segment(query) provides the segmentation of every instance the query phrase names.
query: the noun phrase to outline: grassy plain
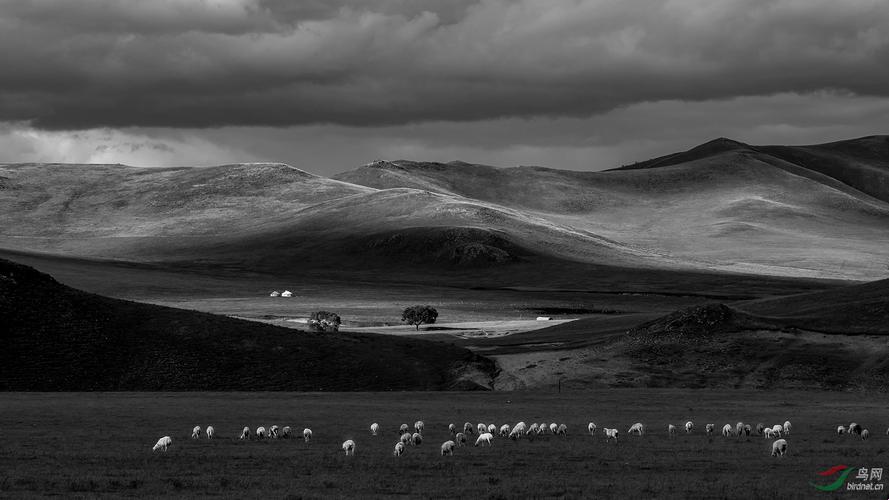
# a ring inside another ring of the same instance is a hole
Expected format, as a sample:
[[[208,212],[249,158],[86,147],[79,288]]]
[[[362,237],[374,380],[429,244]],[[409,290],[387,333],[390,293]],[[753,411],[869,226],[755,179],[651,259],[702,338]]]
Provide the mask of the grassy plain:
[[[0,426],[4,435],[0,456],[0,496],[124,497],[173,496],[232,498],[421,497],[448,498],[798,498],[832,498],[812,488],[808,482],[827,483],[815,473],[841,463],[854,467],[884,467],[889,461],[887,396],[831,392],[616,389],[577,392],[441,393],[0,393]],[[518,421],[567,423],[569,437],[545,436],[534,441],[497,439],[491,448],[458,448],[453,457],[440,457],[439,445],[448,438],[447,423],[514,423]],[[774,424],[789,419],[794,425],[786,459],[770,458],[769,442],[759,437],[739,440],[705,436],[704,425],[743,422]],[[308,444],[301,440],[239,441],[236,437],[243,426],[272,425],[313,428],[315,438]],[[391,455],[400,423],[426,422],[425,442],[398,459]],[[835,426],[853,421],[870,428],[871,440],[835,436]],[[601,434],[591,438],[585,431],[588,422],[621,429],[620,444],[606,444]],[[690,418],[698,426],[692,434],[669,439],[664,431],[668,422],[680,426]],[[214,425],[220,438],[214,441],[188,439],[192,427]],[[167,453],[151,452],[151,446],[162,435],[171,435],[175,444]],[[626,436],[627,427],[640,420],[650,429],[644,438]],[[349,437],[357,442],[356,457],[344,457],[339,445]],[[836,497],[885,498],[885,494],[843,492]],[[373,438],[367,429],[372,422],[380,422],[382,435]]]

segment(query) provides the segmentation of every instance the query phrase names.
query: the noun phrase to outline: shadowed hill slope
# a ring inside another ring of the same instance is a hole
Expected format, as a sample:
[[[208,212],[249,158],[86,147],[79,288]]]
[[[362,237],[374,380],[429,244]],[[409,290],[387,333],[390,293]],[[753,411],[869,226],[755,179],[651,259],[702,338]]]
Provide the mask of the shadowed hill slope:
[[[107,390],[269,390],[308,391],[481,389],[494,371],[493,363],[464,349],[447,344],[369,334],[324,334],[304,332],[208,314],[119,300],[86,293],[59,284],[49,276],[10,261],[0,260],[0,316],[3,322],[0,356],[0,390],[82,391]]]

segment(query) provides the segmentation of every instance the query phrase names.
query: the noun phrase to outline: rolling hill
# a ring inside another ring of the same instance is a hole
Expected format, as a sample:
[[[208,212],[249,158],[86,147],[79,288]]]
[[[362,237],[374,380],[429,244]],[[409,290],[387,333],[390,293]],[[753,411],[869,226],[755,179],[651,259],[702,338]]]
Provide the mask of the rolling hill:
[[[873,137],[815,146],[751,146],[726,139],[715,140],[684,152],[605,172],[573,172],[540,167],[501,168],[457,162],[378,161],[328,179],[282,164],[240,164],[193,168],[149,169],[107,165],[0,164],[0,208],[9,221],[0,228],[0,249],[70,256],[157,263],[217,265],[272,272],[305,272],[316,269],[387,272],[406,263],[443,278],[464,267],[480,270],[507,265],[517,275],[547,266],[585,265],[799,277],[869,280],[886,277],[889,245],[889,208],[884,189],[889,162],[886,137]]]
[[[185,390],[308,391],[485,389],[495,369],[493,362],[453,345],[411,339],[358,333],[321,334],[287,329],[209,314],[126,301],[94,295],[64,286],[49,276],[22,265],[0,259],[0,337],[4,347],[0,353],[0,390],[81,391],[152,390]]]

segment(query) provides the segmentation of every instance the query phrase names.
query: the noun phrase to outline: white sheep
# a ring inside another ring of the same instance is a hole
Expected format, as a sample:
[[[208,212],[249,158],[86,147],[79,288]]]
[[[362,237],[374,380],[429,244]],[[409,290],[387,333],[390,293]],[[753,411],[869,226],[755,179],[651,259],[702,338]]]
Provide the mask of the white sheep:
[[[372,423],[370,427],[370,430],[373,436],[377,436],[379,431],[379,424],[377,423]]]
[[[456,442],[458,446],[462,446],[465,445],[466,441],[467,441],[466,434],[461,432],[456,434],[455,439]]]
[[[477,446],[486,444],[491,447],[494,434],[486,432],[478,436],[474,446],[478,447]]]
[[[199,439],[200,437],[201,431],[201,427],[196,425],[193,429],[191,437],[193,439]]]
[[[410,427],[408,424],[404,423],[400,425],[399,430],[399,435],[404,434],[404,433],[409,431]]]
[[[637,422],[630,427],[628,431],[628,434],[634,434],[634,433],[640,436],[644,436],[644,425],[641,423]]]
[[[559,435],[563,436],[567,436],[568,433],[566,424],[560,424],[557,429],[556,434]]]
[[[477,430],[479,434],[483,434],[483,433],[487,432],[487,427],[485,424],[481,423],[477,424]]]
[[[404,444],[410,444],[412,441],[412,434],[409,432],[405,432],[400,436],[399,441],[403,443]]]
[[[509,435],[511,430],[509,424],[504,424],[499,428],[499,433],[500,437],[505,437]]]
[[[724,437],[728,437],[732,435],[732,428],[731,424],[725,424],[722,430],[722,436]]]
[[[692,421],[687,421],[685,424],[685,431],[686,433],[690,433],[693,431],[694,425]]]
[[[522,421],[521,421],[515,425],[512,430],[512,433],[514,433],[519,437],[522,435],[527,433],[527,425]]]
[[[772,443],[771,456],[776,457],[784,457],[786,454],[788,446],[786,439],[778,439]]]
[[[273,438],[277,439],[279,436],[279,427],[276,425],[271,425],[268,432],[270,438]]]
[[[740,437],[742,433],[744,424],[741,422],[737,422],[737,423],[735,427],[734,434],[740,438]]]
[[[858,424],[854,422],[849,425],[848,430],[848,432],[851,436],[851,434],[860,435],[862,431],[862,427]]]
[[[667,427],[668,435],[671,438],[675,437],[676,429],[676,427],[669,423]]]
[[[781,437],[784,429],[782,424],[776,424],[772,427],[773,435],[774,435],[778,437]]]
[[[313,435],[312,429],[306,428],[303,431],[304,442],[308,443],[312,439]]]
[[[785,436],[790,435],[790,434],[792,427],[791,423],[789,420],[784,422],[783,427],[783,432]]]
[[[532,423],[528,428],[526,432],[526,435],[530,436],[533,434],[537,434],[538,432],[539,427],[537,423]]]
[[[550,423],[549,426],[549,430],[551,434],[556,434],[558,427],[559,426],[555,423]]]
[[[266,428],[261,426],[257,428],[255,433],[257,438],[262,439],[267,436],[266,435]]]
[[[455,447],[455,442],[451,440],[444,442],[441,446],[441,456],[448,455],[452,455]]]
[[[773,439],[775,436],[773,429],[768,427],[763,429],[763,435],[764,439]]]
[[[762,423],[758,423],[756,426],[756,433],[759,435],[763,434],[764,429],[764,425]]]
[[[497,432],[497,428],[496,424],[492,424],[494,423],[487,425],[486,432],[493,434],[496,434]]]
[[[349,439],[342,443],[342,448],[344,451],[346,456],[354,456],[355,452],[356,445],[353,440]]]
[[[611,429],[607,428],[603,428],[606,438],[606,442],[613,440],[616,444],[618,440],[618,429],[614,428]]]
[[[414,424],[414,428],[416,432],[422,434],[423,431],[425,426],[423,420],[419,420]]]
[[[842,435],[846,433],[846,427],[845,427],[842,425],[841,425],[836,428],[837,435]],[[889,433],[889,431],[886,432]]]
[[[474,433],[472,424],[469,422],[465,422],[463,428],[463,433],[467,435],[471,435]]]
[[[292,428],[289,426],[284,426],[282,430],[282,437],[286,439],[288,439],[292,438]]]
[[[709,437],[710,436],[714,433],[715,429],[715,425],[711,423],[707,423],[705,427],[706,433]]]
[[[422,436],[419,432],[415,432],[411,437],[411,445],[415,446],[419,446],[422,442]]]
[[[240,436],[240,440],[248,439],[250,438],[251,432],[249,427],[244,427]]]
[[[743,432],[745,436],[749,439],[749,438],[752,433],[752,429],[751,425],[747,424],[745,424],[743,428]]]
[[[865,440],[869,438],[869,434],[870,434],[868,429],[863,429],[860,435],[861,440]]]
[[[450,423],[448,427],[449,431],[449,432],[451,435],[455,435],[457,431],[456,425],[454,423]]]
[[[516,427],[512,429],[508,435],[508,438],[513,440],[517,440],[521,437],[523,433],[521,431],[518,427]]]
[[[597,428],[596,424],[594,422],[590,422],[588,425],[588,431],[591,436],[595,436],[595,432]]]
[[[393,455],[397,457],[402,455],[405,451],[405,447],[403,443],[399,441],[395,445]]]
[[[160,438],[157,442],[152,449],[152,451],[156,451],[156,450],[160,449],[166,453],[168,447],[172,445],[172,440],[170,436],[165,436]]]
[[[544,423],[542,423],[538,425],[537,430],[537,435],[541,435],[545,433],[547,430],[547,425]]]
[[[215,428],[212,426],[207,426],[206,430],[206,434],[208,439],[213,439],[215,436]]]

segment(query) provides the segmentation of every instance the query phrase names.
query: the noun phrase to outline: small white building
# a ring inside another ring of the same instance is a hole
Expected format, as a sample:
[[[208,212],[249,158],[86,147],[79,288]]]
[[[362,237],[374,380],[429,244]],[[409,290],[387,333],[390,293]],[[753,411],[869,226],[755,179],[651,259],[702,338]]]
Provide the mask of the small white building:
[[[285,290],[285,291],[281,293],[281,297],[292,297],[292,292],[288,291],[290,290]]]
[[[276,291],[272,291],[269,296],[272,297],[276,297],[280,296],[280,294],[279,292],[275,290]]]

